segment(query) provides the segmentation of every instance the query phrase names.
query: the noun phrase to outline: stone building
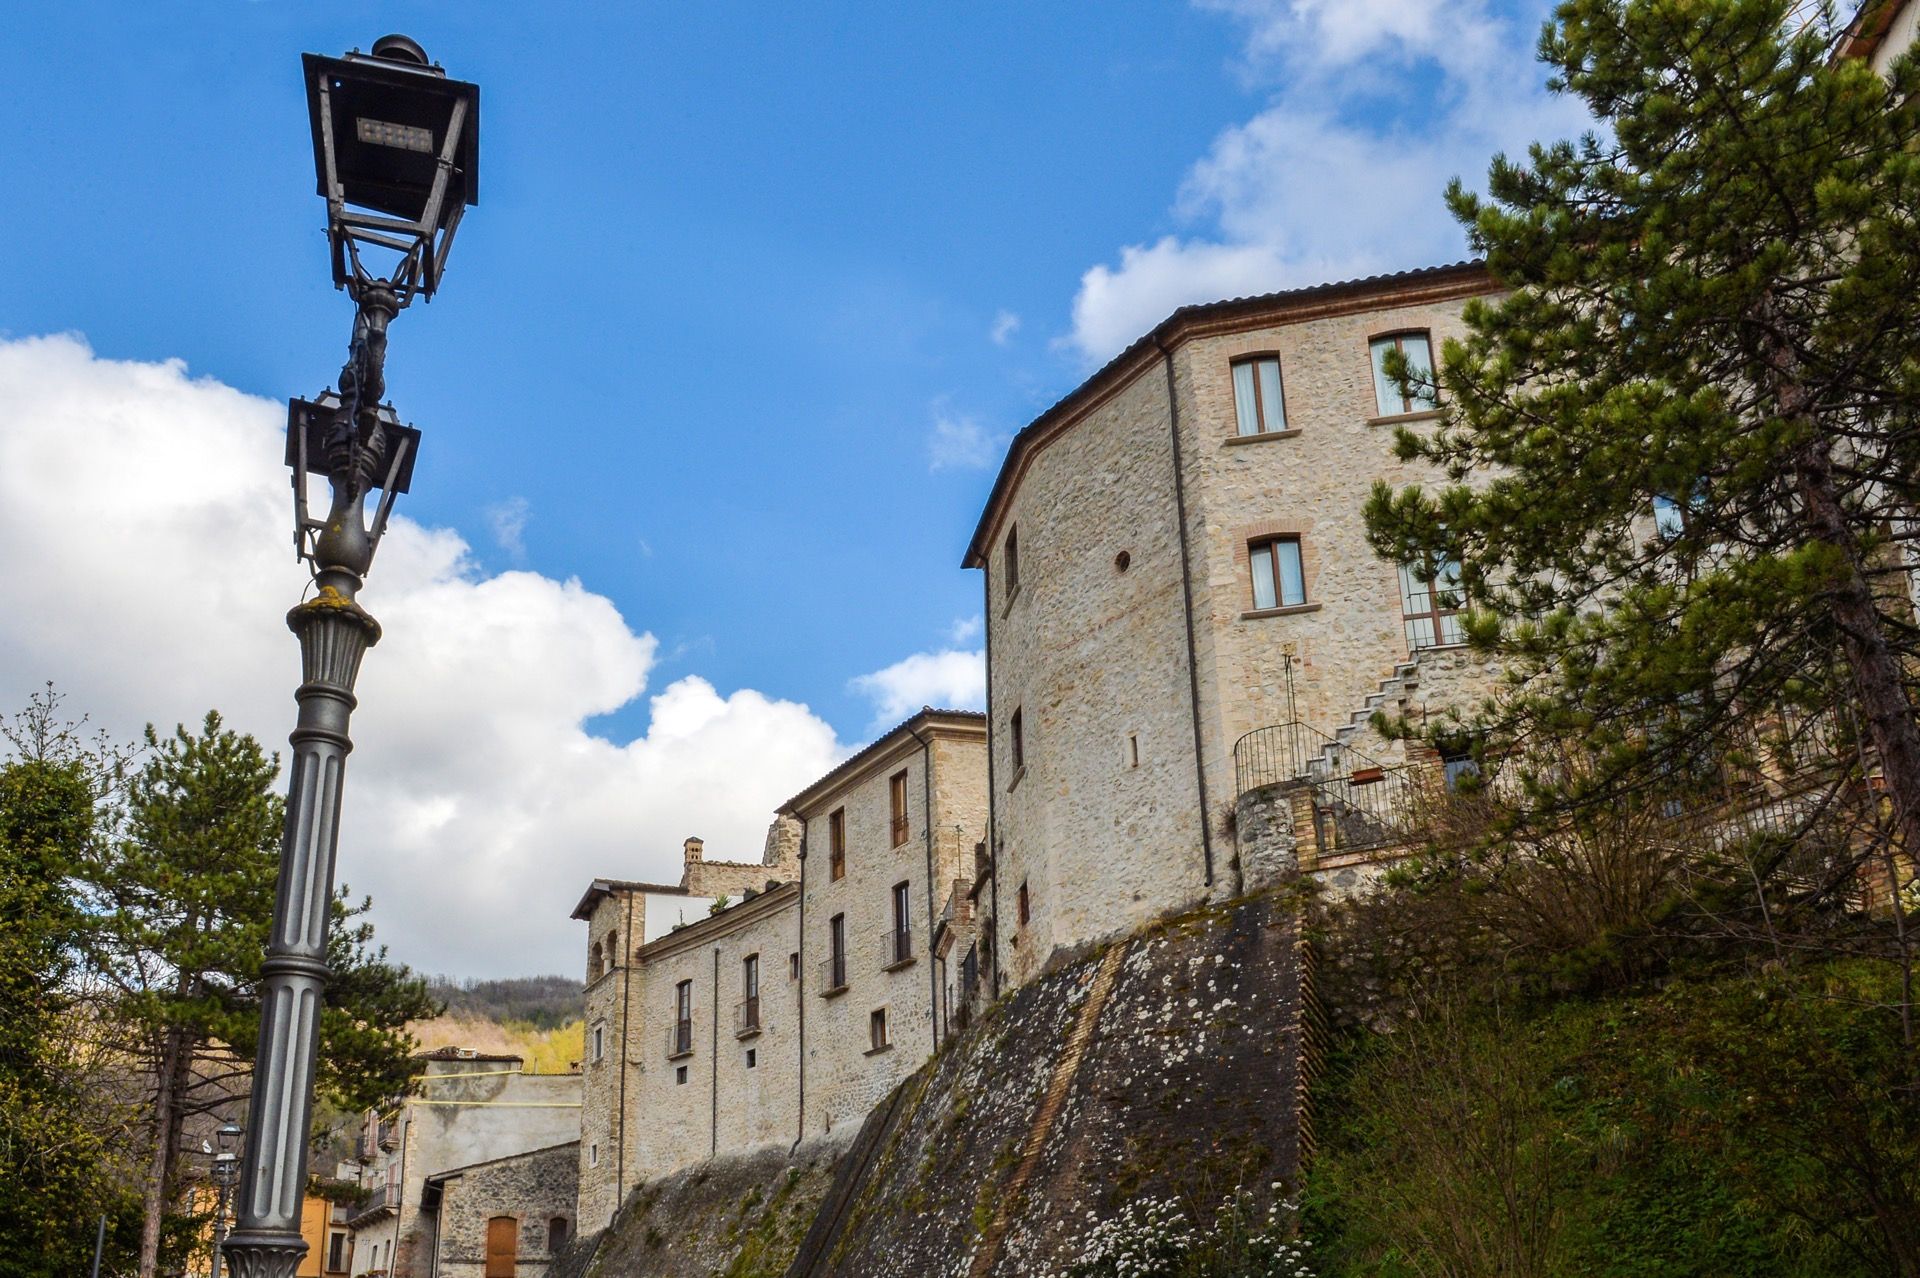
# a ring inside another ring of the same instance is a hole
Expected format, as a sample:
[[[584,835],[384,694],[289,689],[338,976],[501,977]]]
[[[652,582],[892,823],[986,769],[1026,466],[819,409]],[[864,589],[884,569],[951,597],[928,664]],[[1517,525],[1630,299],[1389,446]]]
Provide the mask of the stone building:
[[[556,1255],[574,1235],[579,1163],[577,1141],[569,1142],[439,1172],[425,1179],[422,1209],[432,1216],[432,1278],[541,1278]]]
[[[431,1179],[451,1170],[569,1142],[578,1138],[581,1122],[581,1077],[577,1074],[528,1074],[519,1056],[448,1047],[419,1054],[418,1092],[390,1109],[365,1115],[360,1146],[361,1182],[369,1197],[350,1217],[352,1275],[382,1278],[431,1278],[437,1216],[428,1187]]]
[[[780,808],[758,864],[707,862],[700,840],[687,840],[679,885],[596,879],[573,912],[588,927],[587,1036],[579,1158],[579,1221],[586,1230],[604,1226],[632,1186],[712,1155],[798,1141],[856,1124],[873,1104],[934,1050],[952,997],[946,953],[972,930],[965,910],[955,919],[955,893],[964,901],[986,825],[986,729],[984,715],[927,709],[885,734]],[[945,949],[936,953],[935,920]]]
[[[1378,559],[1366,540],[1362,507],[1376,481],[1398,486],[1425,476],[1393,455],[1394,427],[1420,428],[1440,415],[1432,401],[1404,396],[1381,371],[1387,350],[1427,367],[1445,339],[1463,333],[1463,304],[1496,288],[1480,264],[1466,263],[1180,309],[1014,437],[964,560],[985,573],[993,826],[992,931],[1002,950],[995,988],[1032,979],[1056,951],[1127,931],[1170,910],[1252,887],[1236,841],[1235,803],[1264,770],[1363,774],[1404,762],[1398,746],[1374,740],[1379,759],[1352,750],[1350,741],[1376,707],[1420,714],[1436,683],[1424,673],[1446,665],[1452,686],[1479,684],[1474,663],[1433,657],[1461,641],[1443,564],[1397,568]]]

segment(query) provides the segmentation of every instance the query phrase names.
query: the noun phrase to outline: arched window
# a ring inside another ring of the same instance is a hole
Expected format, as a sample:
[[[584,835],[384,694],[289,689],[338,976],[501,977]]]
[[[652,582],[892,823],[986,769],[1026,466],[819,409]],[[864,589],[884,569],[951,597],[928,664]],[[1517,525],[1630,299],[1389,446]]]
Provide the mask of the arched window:
[[[600,942],[596,941],[590,946],[589,981],[596,980],[602,975],[603,965],[602,947]]]
[[[569,1220],[563,1216],[555,1216],[549,1221],[548,1236],[548,1250],[550,1255],[558,1252],[566,1244],[569,1233]]]
[[[484,1278],[516,1278],[518,1221],[512,1216],[499,1216],[488,1220],[486,1240]]]

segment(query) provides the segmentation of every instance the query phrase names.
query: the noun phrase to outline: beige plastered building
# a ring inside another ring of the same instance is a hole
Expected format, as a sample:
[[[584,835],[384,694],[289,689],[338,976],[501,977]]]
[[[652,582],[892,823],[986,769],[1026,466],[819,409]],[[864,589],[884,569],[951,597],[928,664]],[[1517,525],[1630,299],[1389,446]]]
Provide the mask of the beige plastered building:
[[[852,1133],[872,1105],[931,1054],[950,1023],[961,976],[953,956],[973,944],[968,894],[987,826],[986,723],[984,715],[926,709],[890,731],[781,806],[758,862],[709,862],[699,839],[685,842],[680,884],[596,879],[573,912],[587,927],[585,1103],[580,1126],[579,1218],[583,1231],[603,1227],[633,1186],[716,1154]]]
[[[438,1195],[427,1193],[432,1179],[448,1171],[574,1141],[581,1127],[581,1075],[525,1073],[521,1057],[449,1047],[418,1054],[417,1092],[392,1109],[364,1115],[359,1152],[360,1183],[368,1197],[348,1218],[353,1278],[430,1278],[434,1270]]]

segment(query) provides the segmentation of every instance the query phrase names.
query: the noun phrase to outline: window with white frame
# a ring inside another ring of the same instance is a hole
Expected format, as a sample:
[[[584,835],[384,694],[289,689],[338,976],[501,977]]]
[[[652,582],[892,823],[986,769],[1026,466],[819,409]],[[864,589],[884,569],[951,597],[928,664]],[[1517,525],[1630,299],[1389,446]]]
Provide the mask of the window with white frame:
[[[1231,364],[1238,434],[1242,437],[1276,433],[1287,430],[1279,360],[1276,355],[1261,355],[1236,360]]]
[[[603,1059],[604,1053],[605,1025],[595,1024],[592,1033],[592,1059],[597,1062]]]
[[[1410,651],[1464,643],[1462,616],[1464,602],[1460,590],[1460,569],[1457,561],[1441,554],[1424,573],[1405,563],[1399,568],[1406,641]]]
[[[1370,345],[1375,386],[1377,411],[1380,416],[1392,416],[1431,409],[1436,406],[1431,385],[1433,367],[1429,335],[1424,330],[1383,335],[1372,339]],[[1410,374],[1415,383],[1429,383],[1407,387],[1413,394],[1403,394],[1399,383],[1386,372],[1386,356],[1396,351],[1405,356]]]
[[[1249,546],[1253,609],[1262,610],[1301,605],[1306,602],[1300,540],[1296,537],[1283,537],[1254,542]]]

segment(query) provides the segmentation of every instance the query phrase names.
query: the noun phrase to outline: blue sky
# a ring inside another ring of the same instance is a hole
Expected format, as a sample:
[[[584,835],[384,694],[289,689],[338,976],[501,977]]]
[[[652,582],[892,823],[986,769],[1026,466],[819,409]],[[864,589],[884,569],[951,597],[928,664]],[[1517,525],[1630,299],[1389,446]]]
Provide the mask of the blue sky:
[[[976,465],[931,469],[929,434],[943,415],[995,434],[1016,427],[1077,381],[1083,361],[1055,347],[1080,272],[1119,243],[1167,224],[1169,191],[1221,122],[1245,110],[1249,93],[1227,69],[1232,34],[1217,16],[1150,4],[1104,6],[1098,23],[1071,5],[868,6],[834,12],[789,5],[512,6],[227,4],[41,6],[15,16],[5,58],[11,119],[33,121],[0,139],[0,170],[35,177],[0,188],[0,215],[17,246],[0,321],[14,334],[75,329],[113,358],[183,358],[193,371],[270,398],[320,390],[338,369],[351,312],[326,281],[297,53],[363,47],[388,29],[405,30],[483,91],[482,202],[465,223],[442,296],[397,321],[389,370],[392,399],[428,436],[409,515],[466,531],[485,563],[580,577],[649,625],[662,641],[661,676],[696,668],[722,686],[746,684],[805,700],[851,738],[865,730],[872,707],[846,681],[941,640],[954,620],[977,613],[978,580],[957,565],[991,472]],[[492,537],[489,514],[524,501],[523,560]],[[990,336],[1002,311],[1020,318],[1002,345]]]
[[[276,403],[329,386],[343,357],[351,306],[327,279],[299,68],[301,51],[336,54],[398,29],[482,90],[482,202],[465,221],[440,298],[396,320],[388,368],[390,398],[426,435],[414,490],[365,595],[390,637],[369,663],[348,834],[368,851],[341,863],[404,958],[432,969],[483,973],[573,962],[565,910],[589,873],[671,878],[681,836],[701,832],[716,855],[748,856],[773,807],[905,706],[978,701],[980,579],[957,565],[1008,436],[1177,304],[1459,258],[1465,243],[1438,203],[1446,177],[1481,173],[1491,152],[1577,126],[1531,60],[1539,0],[1228,0],[903,6],[229,3],[35,5],[12,14],[1,55],[0,216],[10,244],[0,282],[0,534],[12,548],[0,584],[21,605],[0,622],[0,708],[54,678],[79,710],[123,734],[220,706],[237,725],[277,744],[286,730],[291,642],[274,620],[300,588],[284,539]],[[144,557],[195,580],[222,624],[154,635],[145,655],[102,636],[152,631],[153,615],[120,604]],[[455,855],[480,859],[494,879],[465,900],[467,922],[525,935],[514,956],[400,908]]]

